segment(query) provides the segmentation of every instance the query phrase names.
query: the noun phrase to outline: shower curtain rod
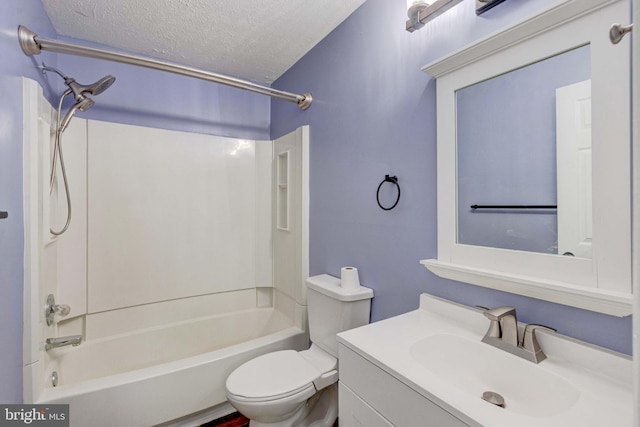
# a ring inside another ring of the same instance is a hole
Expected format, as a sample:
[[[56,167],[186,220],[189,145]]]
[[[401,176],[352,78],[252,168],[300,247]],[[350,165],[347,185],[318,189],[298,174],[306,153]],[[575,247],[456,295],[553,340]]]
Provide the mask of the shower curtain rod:
[[[301,95],[283,91],[259,85],[248,81],[182,65],[145,57],[106,50],[41,37],[21,24],[18,30],[19,43],[24,53],[28,56],[40,54],[41,50],[112,61],[175,73],[242,89],[265,95],[287,101],[296,103],[302,110],[306,110],[312,104],[312,97],[310,93]]]

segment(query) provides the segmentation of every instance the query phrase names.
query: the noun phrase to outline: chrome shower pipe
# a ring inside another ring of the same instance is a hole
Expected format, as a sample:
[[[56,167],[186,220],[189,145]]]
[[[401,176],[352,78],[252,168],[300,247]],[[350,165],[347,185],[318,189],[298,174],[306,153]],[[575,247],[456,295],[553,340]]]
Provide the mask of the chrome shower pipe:
[[[42,37],[20,24],[18,31],[19,43],[24,53],[29,56],[38,55],[42,50],[116,62],[165,71],[196,78],[254,92],[287,101],[296,103],[302,110],[306,110],[312,104],[312,97],[310,93],[300,95],[263,86],[244,80],[219,74],[196,68],[145,57],[117,52]]]

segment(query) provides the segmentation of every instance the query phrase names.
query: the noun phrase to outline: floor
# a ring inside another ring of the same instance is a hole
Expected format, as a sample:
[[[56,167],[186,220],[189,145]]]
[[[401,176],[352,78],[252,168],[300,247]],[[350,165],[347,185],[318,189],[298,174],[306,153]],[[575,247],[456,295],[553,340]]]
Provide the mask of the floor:
[[[231,414],[216,420],[214,420],[200,426],[201,427],[249,427],[249,420],[238,412],[235,412]]]
[[[249,427],[249,420],[242,415],[235,411],[234,413],[213,421],[207,423],[200,426],[201,427]],[[337,419],[333,427],[338,427],[338,421]]]

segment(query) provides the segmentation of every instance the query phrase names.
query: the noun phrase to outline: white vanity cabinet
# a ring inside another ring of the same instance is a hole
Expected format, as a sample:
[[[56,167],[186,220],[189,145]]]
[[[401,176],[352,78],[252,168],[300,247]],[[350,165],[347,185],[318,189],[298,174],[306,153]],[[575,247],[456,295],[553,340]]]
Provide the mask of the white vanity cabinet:
[[[343,344],[339,344],[339,370],[340,374],[339,391],[339,426],[344,427],[387,427],[391,426],[406,427],[416,426],[425,427],[469,427],[469,425],[413,389],[370,361]]]
[[[631,357],[583,343],[556,333],[541,331],[536,338],[548,358],[537,364],[481,341],[490,323],[480,310],[455,304],[424,293],[420,298],[420,309],[339,333],[339,426],[396,427],[599,427],[603,426],[632,427],[633,410],[638,404],[633,398]],[[504,406],[498,406],[483,397],[489,391],[504,397]]]

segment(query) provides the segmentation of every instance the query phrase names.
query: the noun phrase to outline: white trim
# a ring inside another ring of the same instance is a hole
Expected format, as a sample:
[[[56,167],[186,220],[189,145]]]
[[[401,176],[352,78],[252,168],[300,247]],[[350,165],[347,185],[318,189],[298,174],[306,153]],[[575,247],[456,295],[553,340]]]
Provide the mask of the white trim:
[[[438,59],[422,67],[422,71],[437,78],[469,65],[531,38],[538,36],[555,27],[562,25],[583,15],[620,0],[561,0],[558,5],[545,11],[506,28],[493,33],[444,57]]]
[[[46,233],[48,237],[48,211],[43,212],[40,207],[44,189],[44,182],[49,182],[42,167],[48,159],[44,159],[39,146],[44,144],[48,150],[49,139],[43,140],[49,136],[48,130],[44,130],[42,126],[50,127],[52,108],[44,96],[41,86],[34,80],[23,78],[23,185],[24,245],[23,334],[23,401],[29,403],[38,400],[43,373],[41,360],[43,349],[41,340],[44,314],[44,299],[40,300],[40,272],[43,230],[46,226]]]
[[[623,317],[631,314],[630,229],[629,110],[628,71],[630,67],[627,51],[629,44],[628,38],[615,47],[609,42],[608,33],[611,23],[627,19],[628,11],[626,2],[619,0],[565,0],[546,12],[534,16],[501,32],[492,35],[424,67],[423,71],[437,77],[438,189],[438,259],[422,263],[443,277]],[[594,150],[593,175],[593,211],[594,249],[593,260],[457,244],[457,217],[456,122],[455,92],[459,89],[587,44],[591,47],[593,138]]]
[[[39,278],[39,233],[38,226],[40,222],[38,217],[39,183],[38,165],[40,161],[38,155],[38,121],[32,118],[38,117],[39,98],[42,94],[42,89],[35,81],[23,78],[23,175],[24,235],[25,244],[24,251],[24,318],[23,345],[23,362],[25,366],[38,361],[37,337],[39,337],[38,325],[39,321],[37,298]]]
[[[634,402],[640,401],[640,80],[637,75],[640,68],[640,0],[633,0],[632,8],[633,12],[632,22],[636,23],[634,30],[631,34],[633,48],[632,53],[633,69],[636,70],[632,82],[632,95],[633,127],[632,138],[633,202],[632,217],[636,219],[633,224],[632,259],[634,307],[633,326],[633,368]],[[640,405],[634,405],[634,426],[640,427]]]
[[[309,275],[309,247],[310,203],[310,129],[309,125],[304,125],[299,128],[301,133],[302,163],[302,177],[301,218],[302,222],[301,233],[301,247],[302,251],[301,266],[301,283],[304,290],[302,294],[306,294],[306,287],[304,284]],[[302,301],[306,301],[305,297]]]

